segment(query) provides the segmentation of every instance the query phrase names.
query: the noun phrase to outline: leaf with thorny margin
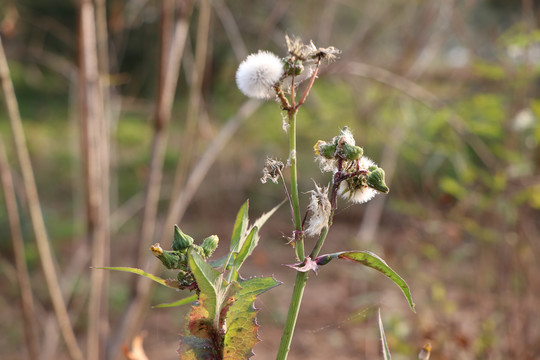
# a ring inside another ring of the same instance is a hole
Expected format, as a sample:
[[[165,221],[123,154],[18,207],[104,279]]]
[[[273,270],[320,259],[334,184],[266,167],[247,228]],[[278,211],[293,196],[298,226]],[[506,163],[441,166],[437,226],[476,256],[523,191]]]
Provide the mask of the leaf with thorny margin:
[[[196,301],[198,297],[196,294],[194,294],[190,296],[171,303],[164,303],[153,306],[153,308],[165,308],[181,306]]]
[[[387,342],[383,326],[380,309],[379,307],[378,312],[378,321],[381,339],[382,346],[383,358],[385,360],[391,360],[391,356]]]
[[[180,338],[180,347],[178,351],[180,358],[189,360],[194,359],[216,359],[221,357],[222,349],[222,337],[219,322],[219,317],[221,309],[224,305],[225,294],[227,293],[228,287],[223,278],[223,274],[221,274],[204,261],[198,253],[193,250],[189,250],[188,255],[188,262],[190,269],[194,276],[200,291],[198,301],[192,308],[188,315],[185,335]]]
[[[397,285],[400,287],[407,300],[412,311],[415,312],[415,307],[409,287],[403,278],[402,278],[393,270],[388,266],[384,260],[372,252],[366,251],[350,251],[346,252],[341,252],[318,256],[315,260],[318,265],[321,266],[326,264],[335,258],[345,259],[360,263],[364,265],[380,272],[389,278]]]
[[[257,311],[253,304],[257,296],[270,289],[282,283],[271,277],[266,278],[254,278],[239,282],[241,287],[233,296],[234,303],[229,308],[226,315],[226,320],[227,328],[224,339],[223,360],[230,360],[249,359],[253,354],[252,350],[256,343],[260,341],[258,337],[258,325],[256,321],[256,317]]]
[[[150,279],[164,286],[178,290],[178,286],[171,285],[175,283],[166,280],[154,275],[148,273],[142,270],[137,268],[127,267],[95,267],[95,269],[115,270],[118,271],[133,273]]]

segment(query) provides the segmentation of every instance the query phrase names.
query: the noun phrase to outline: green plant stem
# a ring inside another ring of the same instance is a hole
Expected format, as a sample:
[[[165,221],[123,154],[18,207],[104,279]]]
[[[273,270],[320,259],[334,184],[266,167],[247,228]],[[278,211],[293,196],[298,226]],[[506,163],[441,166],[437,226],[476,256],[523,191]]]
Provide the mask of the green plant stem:
[[[302,231],[302,221],[300,211],[298,190],[297,171],[296,142],[296,110],[289,110],[289,152],[291,187],[291,196],[295,229],[295,247],[296,255],[300,261],[304,261],[305,257],[304,250],[304,245]],[[286,322],[277,356],[277,360],[283,360],[287,358],[295,327],[307,280],[307,273],[297,271],[297,275],[289,309]]]
[[[302,272],[298,271],[293,292],[285,326],[282,337],[276,360],[283,360],[287,359],[288,354],[298,315],[307,279],[307,272]]]
[[[297,163],[296,140],[296,110],[292,110],[288,112],[289,122],[289,154],[290,170],[291,192],[291,196],[295,229],[295,246],[296,254],[299,260],[303,261],[305,257],[304,252],[303,236],[301,235],[302,227],[302,222],[300,210],[297,174]]]
[[[326,238],[328,232],[329,226],[325,226],[322,230],[318,240],[315,246],[310,255],[311,260],[312,259],[315,259],[318,255],[323,245]]]

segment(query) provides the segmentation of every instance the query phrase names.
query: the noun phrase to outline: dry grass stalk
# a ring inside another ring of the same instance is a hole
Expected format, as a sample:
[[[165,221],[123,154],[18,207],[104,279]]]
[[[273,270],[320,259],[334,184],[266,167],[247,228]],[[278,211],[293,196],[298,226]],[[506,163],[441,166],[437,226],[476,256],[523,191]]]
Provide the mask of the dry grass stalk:
[[[24,188],[33,229],[47,286],[60,328],[71,358],[75,360],[83,360],[83,356],[76,339],[61,291],[53,257],[44,221],[32,167],[17,102],[10,75],[7,61],[1,39],[0,40],[0,78],[10,121],[17,156],[22,174]]]
[[[108,225],[109,203],[108,190],[109,180],[109,156],[108,129],[104,119],[103,100],[98,68],[95,14],[94,4],[89,0],[82,0],[80,4],[80,23],[79,44],[80,48],[79,69],[79,100],[81,124],[82,149],[85,161],[87,218],[87,234],[92,247],[92,266],[103,266],[109,257],[109,230]],[[106,286],[108,273],[94,270],[91,274],[91,285],[89,299],[87,345],[87,360],[97,360],[103,357],[104,351],[102,347],[107,331],[106,297],[107,293]]]
[[[37,324],[35,321],[36,316],[34,307],[33,296],[26,260],[25,252],[16,198],[13,183],[13,181],[6,154],[3,141],[0,137],[0,173],[6,207],[11,234],[15,261],[17,282],[20,288],[21,306],[23,321],[23,325],[27,350],[30,359],[38,359],[40,352]]]

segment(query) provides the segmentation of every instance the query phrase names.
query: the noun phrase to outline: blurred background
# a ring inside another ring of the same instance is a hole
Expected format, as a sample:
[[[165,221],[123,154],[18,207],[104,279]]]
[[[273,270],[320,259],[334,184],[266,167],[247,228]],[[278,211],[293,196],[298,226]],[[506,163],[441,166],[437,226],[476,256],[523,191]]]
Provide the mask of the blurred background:
[[[301,204],[305,207],[314,181],[324,184],[330,180],[313,161],[313,143],[331,138],[348,125],[366,154],[386,170],[390,193],[361,206],[341,202],[323,253],[349,249],[372,250],[409,282],[418,312],[413,315],[399,289],[379,273],[348,263],[333,262],[309,279],[289,359],[381,359],[376,312],[380,307],[390,348],[395,359],[415,359],[426,342],[433,346],[431,359],[540,359],[540,279],[537,275],[540,251],[540,99],[540,3],[533,0],[393,0],[373,1],[327,0],[306,1],[144,0],[3,0],[0,6],[0,35],[9,71],[0,56],[3,89],[0,114],[2,189],[0,193],[0,351],[3,359],[123,359],[122,345],[130,346],[134,335],[145,333],[144,347],[149,359],[174,359],[188,308],[152,309],[151,305],[174,301],[188,294],[150,287],[150,281],[130,274],[93,270],[89,266],[137,266],[159,274],[148,247],[156,241],[169,248],[175,223],[198,240],[215,233],[222,240],[216,256],[225,254],[237,210],[248,197],[253,220],[285,198],[281,185],[259,183],[265,157],[287,158],[287,139],[277,103],[249,101],[237,90],[234,78],[237,67],[248,54],[263,49],[285,56],[285,33],[323,47],[334,46],[342,50],[339,61],[324,67],[298,117]],[[294,252],[284,237],[293,231],[286,206],[263,227],[261,243],[244,268],[242,276],[273,275],[284,284],[258,299],[261,344],[255,346],[256,359],[275,359],[295,276],[285,265],[294,262]]]

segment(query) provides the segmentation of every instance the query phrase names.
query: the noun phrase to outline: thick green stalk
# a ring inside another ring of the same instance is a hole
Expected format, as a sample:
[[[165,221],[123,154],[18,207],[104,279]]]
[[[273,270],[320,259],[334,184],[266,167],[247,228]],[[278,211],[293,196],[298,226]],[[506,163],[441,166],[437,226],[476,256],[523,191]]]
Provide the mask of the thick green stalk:
[[[295,230],[295,244],[296,254],[299,260],[303,261],[305,257],[304,252],[304,247],[303,236],[301,235],[302,227],[302,221],[299,202],[299,198],[297,174],[297,162],[296,139],[296,110],[290,110],[288,115],[289,121],[289,154],[290,170],[291,192],[291,197],[293,210]]]
[[[300,213],[297,174],[296,135],[296,110],[289,110],[289,133],[290,137],[289,142],[290,178],[291,180],[291,197],[293,210],[295,229],[295,248],[297,257],[300,261],[304,261],[305,257],[304,250],[304,245],[302,232],[302,221]],[[307,279],[307,273],[297,271],[297,275],[289,309],[286,322],[277,356],[277,360],[284,360],[287,358],[299,311]]]
[[[293,292],[285,326],[282,337],[276,360],[283,360],[287,359],[288,354],[298,315],[307,279],[307,272],[302,272],[298,271]]]

